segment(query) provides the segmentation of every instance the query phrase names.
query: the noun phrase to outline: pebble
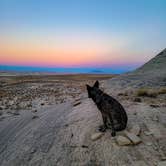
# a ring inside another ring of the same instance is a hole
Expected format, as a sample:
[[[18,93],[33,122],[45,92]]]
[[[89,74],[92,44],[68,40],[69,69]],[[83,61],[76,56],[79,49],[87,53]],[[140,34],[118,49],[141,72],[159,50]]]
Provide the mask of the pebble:
[[[146,145],[151,146],[152,144],[152,142],[147,142]]]
[[[144,131],[144,134],[148,136],[153,134],[153,132],[148,131]]]
[[[79,102],[74,103],[73,105],[74,107],[81,104],[80,100]]]
[[[40,118],[36,115],[35,115],[31,118],[33,119]]]

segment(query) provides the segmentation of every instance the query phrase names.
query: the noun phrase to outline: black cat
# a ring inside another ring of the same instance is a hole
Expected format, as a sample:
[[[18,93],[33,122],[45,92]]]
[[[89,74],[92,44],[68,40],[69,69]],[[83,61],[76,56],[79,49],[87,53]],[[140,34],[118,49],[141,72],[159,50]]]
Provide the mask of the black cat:
[[[112,131],[111,135],[114,136],[116,135],[116,131],[120,131],[125,129],[127,125],[127,119],[128,121],[127,115],[122,105],[116,100],[112,97],[106,94],[102,91],[99,88],[99,83],[100,82],[96,81],[93,87],[86,85],[87,86],[88,96],[90,98],[94,101],[100,111],[102,115],[103,121],[104,124],[99,127],[99,131],[105,132],[108,127],[109,129],[109,123],[111,126]]]

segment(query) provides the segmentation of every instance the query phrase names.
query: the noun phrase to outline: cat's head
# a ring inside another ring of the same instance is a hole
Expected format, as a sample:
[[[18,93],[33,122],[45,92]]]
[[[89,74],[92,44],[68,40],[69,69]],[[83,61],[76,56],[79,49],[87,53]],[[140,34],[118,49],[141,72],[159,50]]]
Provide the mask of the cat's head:
[[[86,85],[88,93],[88,97],[91,98],[93,98],[96,94],[99,88],[99,81],[96,81],[94,85],[92,87],[88,85]]]

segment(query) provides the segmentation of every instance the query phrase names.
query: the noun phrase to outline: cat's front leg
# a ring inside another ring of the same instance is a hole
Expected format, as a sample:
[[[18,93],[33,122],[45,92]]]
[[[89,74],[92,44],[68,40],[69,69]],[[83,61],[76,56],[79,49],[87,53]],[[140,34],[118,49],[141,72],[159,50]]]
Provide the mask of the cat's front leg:
[[[99,126],[99,131],[101,132],[105,132],[107,128],[107,118],[103,113],[102,115],[103,121],[103,125]]]

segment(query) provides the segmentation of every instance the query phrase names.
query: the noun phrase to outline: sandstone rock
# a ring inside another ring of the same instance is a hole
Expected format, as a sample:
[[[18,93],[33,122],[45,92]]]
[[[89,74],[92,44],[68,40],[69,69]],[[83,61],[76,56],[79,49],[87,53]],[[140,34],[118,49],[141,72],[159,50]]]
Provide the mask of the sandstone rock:
[[[131,143],[131,141],[127,138],[123,136],[117,136],[116,141],[118,145],[122,146],[126,145],[130,145]]]
[[[162,161],[158,162],[158,165],[156,166],[166,166],[166,161]]]
[[[132,133],[126,131],[124,132],[127,138],[129,138],[134,145],[138,144],[142,142],[140,138],[136,135]]]
[[[140,135],[141,130],[139,125],[135,124],[137,125],[135,125],[130,129],[130,133],[132,133],[138,136],[139,135]]]
[[[91,140],[94,141],[102,137],[103,133],[98,133],[100,132],[96,133],[95,133],[91,135]]]

